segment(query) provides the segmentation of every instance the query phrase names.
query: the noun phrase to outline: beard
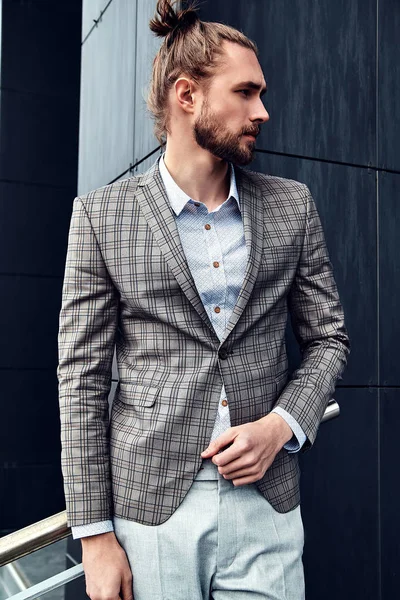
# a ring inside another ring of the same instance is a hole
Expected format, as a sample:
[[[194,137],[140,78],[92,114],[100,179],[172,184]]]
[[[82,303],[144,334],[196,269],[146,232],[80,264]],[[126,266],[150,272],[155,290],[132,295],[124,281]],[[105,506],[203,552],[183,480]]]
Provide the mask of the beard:
[[[242,136],[246,133],[253,135],[258,135],[259,131],[258,126],[251,129],[243,130],[239,133],[234,133],[228,130],[222,122],[212,113],[206,99],[202,107],[201,112],[194,124],[193,130],[195,139],[198,145],[220,159],[230,162],[236,165],[243,166],[247,165],[254,159],[255,149],[255,141],[248,140],[244,143],[240,144]]]

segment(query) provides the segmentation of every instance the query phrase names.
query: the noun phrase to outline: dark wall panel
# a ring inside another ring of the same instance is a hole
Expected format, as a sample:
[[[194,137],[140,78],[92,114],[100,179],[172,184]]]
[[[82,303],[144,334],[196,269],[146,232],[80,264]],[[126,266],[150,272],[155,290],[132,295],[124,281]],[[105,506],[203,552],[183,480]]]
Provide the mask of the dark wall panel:
[[[282,0],[234,2],[226,0],[208,0],[202,8],[201,12],[205,20],[225,22],[240,29],[257,43],[260,51],[260,61],[269,89],[264,101],[271,118],[260,137],[260,146],[270,150],[360,164],[376,163],[376,147],[375,124],[376,109],[375,86],[376,56],[376,0],[344,0],[318,2],[310,0]]]
[[[65,502],[62,487],[62,476],[59,464],[44,464],[21,465],[17,463],[0,464],[0,513],[1,517],[0,528],[0,534],[21,528],[59,512],[65,509]]]
[[[65,260],[70,219],[73,201],[76,190],[73,186],[65,187],[52,187],[0,182],[0,273],[13,274],[17,273],[46,276],[64,276]]]
[[[60,434],[58,400],[58,383],[54,370],[21,370],[13,369],[2,371],[2,390],[0,464],[0,535],[22,527],[65,509],[60,462]]]
[[[376,389],[341,389],[337,393],[336,397],[341,407],[340,417],[321,425],[315,445],[310,451],[302,456],[302,512],[305,530],[305,547],[304,558],[307,600],[379,600],[378,501],[378,429],[377,425],[378,403],[378,393]]]
[[[61,181],[76,186],[77,176],[78,129],[78,99],[74,96],[68,95],[56,97],[15,91],[1,90],[1,99],[0,174],[1,179],[54,185],[58,187]]]
[[[352,351],[342,384],[363,385],[377,384],[377,316],[376,243],[376,187],[375,174],[367,170],[320,162],[258,153],[255,160],[248,168],[266,173],[298,180],[307,184],[312,193],[319,211],[324,229],[328,248],[345,314],[352,345]]]
[[[56,368],[58,363],[57,338],[59,314],[61,300],[62,278],[43,278],[37,277],[0,275],[0,287],[2,291],[0,319],[0,329],[2,333],[0,340],[0,364],[2,368],[23,369]]]
[[[390,600],[398,594],[400,583],[400,547],[399,540],[400,522],[399,501],[400,487],[398,474],[397,443],[400,419],[400,389],[383,389],[380,396],[380,411],[381,421],[380,425],[381,435],[381,511],[382,545],[382,600]]]
[[[2,43],[7,53],[1,69],[1,87],[28,91],[49,96],[63,95],[72,89],[79,89],[79,71],[76,67],[80,56],[80,28],[82,0],[68,0],[68,2],[54,2],[54,0],[44,0],[25,2],[13,0],[3,0],[2,5],[4,26],[2,33]],[[38,35],[38,31],[42,31],[43,35]]]
[[[399,314],[400,292],[400,257],[399,234],[400,210],[400,174],[396,175],[385,173],[379,173],[379,220],[380,240],[379,251],[380,275],[379,285],[380,301],[380,368],[381,384],[386,385],[400,385],[399,351],[400,329]]]
[[[59,410],[58,403],[58,382],[54,370],[8,370],[2,372],[2,397],[7,400],[2,402],[1,415],[1,423],[6,425],[1,431],[0,464],[16,463],[20,465],[51,464],[59,464],[61,447],[60,442]]]
[[[379,154],[379,167],[400,170],[400,52],[399,36],[400,28],[400,2],[396,0],[379,0],[379,66],[377,87],[379,100],[378,124]]]
[[[58,321],[68,228],[73,198],[76,194],[79,127],[80,43],[82,1],[56,2],[52,0],[3,0],[1,25],[0,108],[0,324],[1,331],[0,364],[2,376],[0,431],[0,533],[19,528],[62,510],[65,506],[60,465],[59,415],[56,370],[58,360],[57,343]]]

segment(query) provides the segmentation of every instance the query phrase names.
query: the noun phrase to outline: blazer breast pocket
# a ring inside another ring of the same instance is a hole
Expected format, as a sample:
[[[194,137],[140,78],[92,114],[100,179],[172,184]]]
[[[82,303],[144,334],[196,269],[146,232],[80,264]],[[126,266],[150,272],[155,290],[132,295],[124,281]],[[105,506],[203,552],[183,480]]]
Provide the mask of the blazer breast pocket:
[[[278,295],[288,290],[295,276],[299,257],[299,251],[297,246],[287,246],[271,247],[263,247],[255,288],[265,288],[265,294],[273,294],[278,293]]]
[[[153,406],[157,398],[160,389],[157,387],[134,382],[128,383],[129,382],[120,383],[119,396],[119,400],[125,404],[131,405],[137,408],[149,408]]]
[[[272,245],[264,243],[262,250],[262,260],[268,263],[277,264],[296,264],[300,258],[301,248],[297,245],[287,245],[283,244],[279,245]]]

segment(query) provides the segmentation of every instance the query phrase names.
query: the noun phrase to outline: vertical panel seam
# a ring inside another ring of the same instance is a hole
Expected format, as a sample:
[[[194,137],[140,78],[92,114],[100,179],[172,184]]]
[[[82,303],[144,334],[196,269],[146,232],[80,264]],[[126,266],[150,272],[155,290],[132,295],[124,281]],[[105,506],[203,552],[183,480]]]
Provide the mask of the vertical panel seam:
[[[137,162],[136,151],[136,121],[137,117],[136,104],[136,83],[138,48],[138,4],[140,0],[136,0],[135,9],[135,55],[134,60],[135,64],[133,80],[133,92],[132,96],[133,102],[133,109],[134,113],[133,124],[134,131],[133,131],[132,166]],[[133,169],[129,174],[131,178],[134,174]]]
[[[376,220],[377,218],[376,232],[377,280],[377,368],[378,380],[377,403],[377,492],[378,554],[378,586],[379,600],[382,600],[382,541],[381,518],[381,391],[379,386],[381,385],[380,352],[380,238],[379,234],[380,226],[379,211],[380,207],[379,186],[380,181],[379,176],[379,171],[376,171]],[[379,64],[379,0],[376,0],[376,66],[375,89],[376,115],[375,119],[376,137],[376,141],[375,156],[376,164],[379,168]]]
[[[379,169],[379,103],[379,0],[376,0],[376,67],[375,90],[375,100],[376,104],[375,117],[375,135],[376,139],[375,150],[375,163]]]

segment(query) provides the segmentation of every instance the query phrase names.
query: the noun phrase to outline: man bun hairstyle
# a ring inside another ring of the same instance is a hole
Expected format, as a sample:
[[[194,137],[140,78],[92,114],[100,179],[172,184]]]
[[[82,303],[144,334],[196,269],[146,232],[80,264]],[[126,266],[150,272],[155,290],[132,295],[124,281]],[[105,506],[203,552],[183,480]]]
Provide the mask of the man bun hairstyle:
[[[177,35],[187,32],[190,28],[193,25],[200,20],[196,11],[194,2],[189,8],[175,12],[175,11],[169,1],[162,0],[157,3],[156,13],[160,16],[153,18],[150,22],[150,29],[158,37],[167,37],[167,47],[169,48]]]
[[[218,65],[218,59],[223,56],[222,41],[228,41],[233,42],[252,50],[258,55],[256,44],[238,30],[225,24],[201,21],[196,10],[199,5],[195,2],[191,2],[185,9],[175,10],[174,5],[182,3],[177,0],[173,2],[166,0],[158,0],[154,18],[150,20],[150,29],[156,36],[165,38],[154,60],[147,104],[149,110],[154,120],[154,133],[160,144],[164,144],[168,130],[168,95],[176,80],[184,73],[197,82],[202,84],[206,93],[210,84],[211,78]]]

